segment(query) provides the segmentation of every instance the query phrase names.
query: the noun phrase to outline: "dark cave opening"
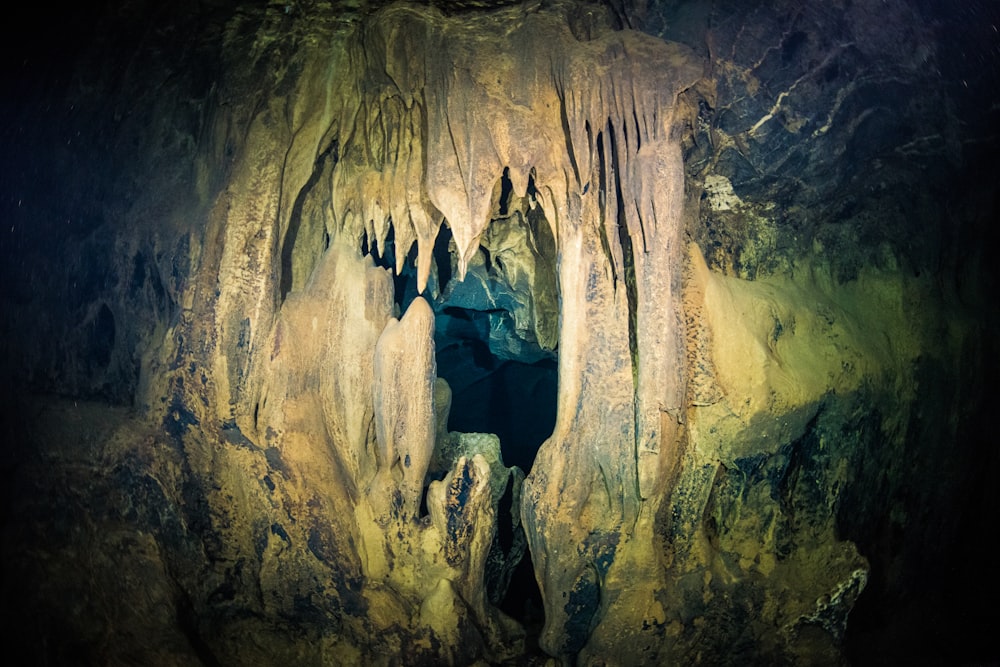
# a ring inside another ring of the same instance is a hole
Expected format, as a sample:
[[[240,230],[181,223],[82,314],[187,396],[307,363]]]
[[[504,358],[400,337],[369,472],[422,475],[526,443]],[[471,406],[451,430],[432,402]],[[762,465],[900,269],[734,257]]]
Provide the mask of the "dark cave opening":
[[[552,433],[556,420],[558,364],[554,354],[539,354],[539,350],[530,348],[523,358],[519,358],[498,342],[495,335],[498,329],[511,325],[512,315],[503,309],[482,310],[438,303],[436,322],[436,351],[438,376],[446,380],[453,391],[448,423],[449,432],[488,432],[498,436],[505,465],[518,467],[526,473],[530,472],[539,447]],[[530,550],[526,549],[512,572],[505,593],[495,603],[502,611],[522,624],[526,631],[530,649],[536,649],[544,618],[541,594],[535,576]],[[519,510],[509,488],[500,502],[497,519],[499,548],[506,554],[511,553],[512,532],[524,530],[519,526],[514,529],[512,519]],[[484,247],[481,253],[483,270],[489,270],[488,252]]]
[[[426,296],[435,313],[435,339],[438,376],[447,381],[452,391],[452,401],[448,424],[449,431],[496,434],[500,440],[504,463],[529,473],[539,446],[550,436],[555,425],[558,369],[556,351],[544,349],[517,329],[516,316],[511,311],[524,296],[503,281],[488,248],[480,246],[477,261],[470,265],[469,274],[461,285],[453,284],[454,263],[452,233],[445,223],[441,228],[433,250],[434,265]],[[395,272],[396,252],[392,225],[381,248],[365,234],[361,240],[361,252],[393,274],[395,301],[401,316],[417,296],[416,263],[416,245],[411,246],[401,272]],[[543,227],[536,222],[531,229]]]
[[[499,438],[505,463],[529,472],[539,446],[552,432],[554,426],[557,386],[557,362],[548,358],[532,363],[501,359],[493,355],[487,342],[474,336],[481,329],[485,314],[449,307],[437,320],[446,322],[447,332],[441,337],[442,345],[438,349],[438,375],[448,381],[452,389],[452,406],[448,423],[450,431],[495,433]]]
[[[554,242],[546,245],[539,230],[548,231],[542,213],[537,214],[541,221],[527,217],[513,207],[510,180],[506,168],[500,182],[500,209],[510,216],[493,220],[462,282],[452,281],[456,260],[451,232],[447,224],[442,225],[434,248],[434,265],[429,292],[435,315],[435,339],[438,376],[447,381],[453,393],[448,425],[449,431],[493,433],[499,437],[504,463],[529,473],[539,446],[550,436],[555,425],[558,369],[556,350],[546,349],[538,339],[538,329],[525,325],[526,313],[537,311],[544,291],[556,292],[554,271],[538,259],[526,260],[525,256],[543,250],[543,255],[554,255]],[[414,279],[399,285],[410,291],[399,301],[404,308],[416,296]],[[511,239],[528,241],[519,247],[521,255],[510,256]],[[520,277],[530,267],[537,279],[528,282]],[[492,234],[503,239],[491,247]],[[403,273],[415,271],[408,260]],[[519,266],[507,271],[506,261]]]
[[[495,434],[499,439],[503,463],[529,473],[540,445],[552,434],[556,419],[558,364],[555,351],[545,350],[517,329],[513,312],[528,299],[523,286],[513,287],[504,278],[503,266],[484,244],[480,249],[463,282],[453,281],[456,260],[450,228],[442,224],[433,252],[434,264],[428,288],[425,294],[435,312],[435,337],[437,376],[447,381],[453,393],[447,428],[451,432]],[[505,585],[490,591],[492,602],[526,628],[529,643],[536,642],[544,620],[541,596],[529,550],[525,549]],[[512,519],[520,511],[510,487],[499,502],[495,546],[505,558],[514,557],[514,541],[526,539]],[[393,271],[396,302],[401,315],[416,296],[415,252],[411,251],[399,276]],[[363,238],[362,251],[371,255],[376,264],[392,271],[395,261],[394,235],[391,230],[382,249]],[[524,225],[533,234],[542,225]],[[502,219],[492,222],[499,227],[510,222]]]
[[[515,197],[506,169],[496,188],[498,218],[492,220],[461,282],[456,280],[457,254],[451,231],[445,220],[434,243],[431,274],[424,295],[435,312],[435,345],[437,376],[447,381],[452,392],[447,431],[462,433],[490,433],[498,436],[503,463],[529,474],[539,447],[553,433],[556,417],[558,378],[557,341],[558,305],[555,265],[555,242],[541,207],[536,205],[533,176],[524,199]],[[499,503],[493,549],[515,566],[498,580],[486,581],[492,603],[523,625],[535,650],[544,619],[541,595],[521,525],[513,521],[520,508],[511,483]],[[393,275],[397,317],[401,317],[417,295],[416,244],[411,247],[399,273],[395,271],[397,255],[394,230],[391,224],[383,244],[376,243],[366,232],[361,239],[361,252]],[[428,512],[425,503],[419,512]]]
[[[489,313],[450,307],[438,314],[437,352],[438,376],[447,380],[452,389],[452,403],[448,424],[449,431],[495,433],[500,440],[504,463],[529,473],[539,447],[553,432],[556,413],[558,364],[554,358],[530,362],[498,358],[490,349],[489,340],[482,337],[482,332],[490,332]],[[526,549],[511,575],[506,592],[498,602],[498,608],[525,626],[529,642],[536,641],[544,621],[541,594],[535,576],[530,551]],[[511,516],[518,511],[509,489],[500,502],[497,519],[499,544],[504,553],[509,553],[513,530]]]

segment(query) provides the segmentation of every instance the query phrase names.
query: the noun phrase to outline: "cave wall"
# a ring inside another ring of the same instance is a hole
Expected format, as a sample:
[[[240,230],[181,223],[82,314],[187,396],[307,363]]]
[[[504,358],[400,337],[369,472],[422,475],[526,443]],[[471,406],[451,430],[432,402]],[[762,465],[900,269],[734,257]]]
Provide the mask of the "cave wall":
[[[997,201],[972,178],[988,151],[989,105],[976,105],[945,76],[957,66],[934,8],[880,3],[732,6],[723,3],[332,6],[299,2],[142,9],[90,18],[99,27],[142,26],[80,47],[70,84],[47,88],[30,75],[60,70],[53,62],[24,71],[23,94],[68,110],[39,132],[29,121],[30,105],[11,111],[9,160],[4,305],[5,429],[12,435],[4,530],[4,620],[40,640],[36,663],[82,651],[94,662],[125,660],[188,663],[504,663],[551,658],[584,664],[827,664],[924,653],[951,657],[943,641],[898,642],[933,627],[960,639],[956,656],[987,657],[975,623],[955,612],[980,599],[960,576],[926,587],[927,572],[945,571],[997,505],[987,490],[965,501],[996,457],[981,435],[996,355],[988,336],[991,280],[975,241],[995,215]],[[556,427],[526,472],[507,466],[495,436],[447,432],[451,389],[436,376],[433,306],[444,296],[435,244],[447,225],[451,282],[482,279],[484,257],[502,256],[505,216],[550,226],[557,295],[536,274],[540,261],[508,252],[510,288],[527,292],[529,335],[559,356]],[[527,545],[544,604],[543,628],[500,612],[497,594]],[[406,272],[422,294],[401,304],[397,278]],[[36,172],[46,173],[66,196],[46,202]]]

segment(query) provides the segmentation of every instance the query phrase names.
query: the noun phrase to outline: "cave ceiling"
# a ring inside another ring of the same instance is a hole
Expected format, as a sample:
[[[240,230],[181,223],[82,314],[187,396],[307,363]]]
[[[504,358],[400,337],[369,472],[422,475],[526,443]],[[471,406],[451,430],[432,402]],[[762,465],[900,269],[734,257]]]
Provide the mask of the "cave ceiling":
[[[994,274],[983,239],[997,212],[995,169],[1000,16],[979,2],[949,12],[931,2],[619,2],[471,0],[408,2],[264,0],[257,2],[124,3],[25,20],[25,47],[6,45],[3,178],[3,424],[9,444],[3,535],[5,616],[40,648],[30,664],[60,662],[80,651],[94,664],[842,664],[880,654],[903,660],[922,654],[919,645],[895,641],[940,625],[962,641],[926,647],[937,658],[987,659],[990,649],[956,611],[990,594],[951,573],[961,595],[919,584],[976,541],[975,527],[996,517],[997,494],[982,484],[997,455],[982,436],[996,364]]]

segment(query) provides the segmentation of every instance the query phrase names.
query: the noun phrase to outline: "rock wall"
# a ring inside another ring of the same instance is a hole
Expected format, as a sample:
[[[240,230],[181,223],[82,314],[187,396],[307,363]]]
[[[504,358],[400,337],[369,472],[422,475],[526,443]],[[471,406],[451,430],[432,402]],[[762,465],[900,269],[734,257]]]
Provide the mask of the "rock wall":
[[[106,166],[66,185],[67,201],[42,204],[27,175],[9,179],[19,198],[5,246],[4,336],[5,398],[24,418],[4,420],[11,447],[3,530],[5,622],[34,640],[34,662],[66,661],[80,652],[94,663],[221,664],[834,664],[881,655],[913,657],[893,639],[905,627],[957,629],[951,611],[978,594],[910,593],[954,555],[946,544],[970,545],[996,493],[963,498],[997,459],[977,432],[988,406],[990,279],[963,240],[976,239],[998,203],[966,184],[962,200],[944,196],[980,153],[952,106],[965,98],[930,85],[950,56],[919,10],[894,2],[730,7],[725,3],[330,3],[297,1],[230,7],[218,2],[164,16],[141,6],[97,26],[144,25],[144,30],[83,49],[72,101],[79,111],[76,160]],[[447,432],[455,389],[438,377],[435,327],[447,307],[487,311],[488,345],[512,356],[559,359],[555,426],[528,471],[509,466],[495,434]],[[542,597],[544,625],[499,610],[515,570],[528,556]],[[26,134],[13,143],[28,166],[26,146],[64,145],[62,135],[32,143]],[[77,223],[50,244],[64,207]],[[989,656],[973,642],[961,656]]]

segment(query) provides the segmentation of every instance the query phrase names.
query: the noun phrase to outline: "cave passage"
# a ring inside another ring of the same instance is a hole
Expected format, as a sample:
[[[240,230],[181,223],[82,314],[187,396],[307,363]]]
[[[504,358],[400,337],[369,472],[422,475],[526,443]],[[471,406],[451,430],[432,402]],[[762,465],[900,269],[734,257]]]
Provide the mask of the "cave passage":
[[[556,416],[558,366],[556,349],[547,349],[537,338],[544,325],[534,322],[534,330],[524,325],[525,315],[546,307],[552,322],[557,322],[556,279],[554,265],[555,245],[542,212],[526,215],[519,210],[509,216],[491,221],[491,232],[470,263],[464,281],[454,280],[456,259],[449,226],[442,225],[433,250],[434,263],[426,295],[434,311],[437,376],[447,381],[453,394],[447,430],[468,433],[492,433],[499,437],[504,463],[529,473],[539,446],[553,433]],[[372,257],[376,264],[393,272],[396,305],[400,317],[416,297],[416,245],[411,248],[399,274],[394,271],[396,252],[392,225],[381,249],[364,236],[361,252]],[[501,204],[509,199],[509,181],[504,178]],[[497,239],[491,253],[490,238]]]
[[[499,210],[509,215],[491,221],[490,229],[472,261],[464,281],[454,279],[457,260],[449,227],[443,224],[433,249],[434,262],[426,295],[435,313],[435,345],[437,376],[447,381],[453,393],[447,428],[451,432],[495,434],[499,439],[504,464],[529,473],[540,445],[552,434],[556,422],[558,365],[553,324],[558,322],[554,240],[540,207],[527,213],[525,207],[509,208],[509,179],[501,182]],[[525,550],[510,576],[506,589],[493,603],[525,627],[529,643],[537,642],[544,620],[543,605],[529,550]],[[409,253],[399,275],[394,274],[395,299],[400,316],[417,296],[415,249]],[[501,550],[507,554],[515,537],[511,532],[512,517],[518,510],[508,488],[500,503],[497,520]],[[391,229],[381,250],[363,239],[362,253],[371,255],[376,264],[392,271],[396,250]]]
[[[452,389],[452,403],[448,425],[449,431],[494,433],[499,437],[505,464],[518,466],[527,473],[531,468],[539,446],[551,435],[555,421],[557,390],[557,362],[552,359],[543,359],[531,363],[499,358],[491,352],[488,341],[480,337],[482,330],[489,331],[491,314],[457,308],[447,308],[437,316],[438,335],[437,363],[439,376],[447,380]]]
[[[555,349],[548,349],[540,340],[553,333],[539,323],[538,308],[557,309],[557,292],[554,266],[555,244],[539,206],[534,214],[510,209],[510,184],[505,172],[500,191],[498,212],[508,217],[493,220],[464,281],[452,281],[454,257],[449,251],[451,232],[443,226],[435,247],[435,277],[440,296],[435,300],[435,335],[437,372],[452,388],[452,400],[447,429],[454,432],[488,432],[498,436],[504,463],[530,473],[538,448],[553,432],[557,411],[558,365]],[[497,602],[500,609],[524,625],[530,652],[538,652],[537,643],[544,621],[543,601],[535,576],[530,551],[526,550],[510,576],[506,591]],[[508,491],[501,500],[497,526],[511,526],[511,515],[518,512]],[[534,333],[516,324],[534,309]],[[514,539],[501,529],[498,537],[502,543]]]
[[[516,466],[529,473],[539,446],[552,434],[556,416],[558,364],[554,343],[545,339],[552,335],[557,306],[554,264],[555,247],[543,215],[526,215],[524,207],[507,207],[511,200],[510,183],[505,174],[501,181],[498,209],[505,216],[493,219],[462,281],[453,280],[455,259],[450,229],[443,224],[435,248],[435,277],[438,296],[434,299],[437,375],[447,381],[453,392],[448,431],[493,433],[498,436],[505,465]]]
[[[529,472],[539,447],[551,434],[555,425],[558,369],[556,360],[547,358],[532,362],[500,358],[491,351],[488,338],[482,336],[490,331],[490,313],[448,306],[437,315],[436,326],[438,376],[447,380],[452,389],[452,402],[448,425],[449,431],[494,433],[499,437],[504,464]],[[497,606],[525,627],[529,644],[537,642],[544,620],[543,605],[539,588],[535,578],[530,551],[526,550],[512,573],[506,592]],[[510,526],[510,513],[519,511],[511,503],[509,490],[501,502],[497,526]]]
[[[516,465],[526,473],[530,472],[538,447],[552,434],[556,416],[558,364],[554,353],[545,353],[528,344],[519,353],[508,350],[497,353],[497,331],[513,327],[511,314],[501,309],[481,310],[450,305],[447,299],[434,300],[437,375],[447,381],[453,392],[447,430],[470,433],[494,433],[500,440],[504,463],[509,466]],[[394,278],[397,302],[401,315],[416,296],[416,281],[412,258],[408,258],[403,272]],[[391,248],[381,259],[382,264],[393,261]]]

